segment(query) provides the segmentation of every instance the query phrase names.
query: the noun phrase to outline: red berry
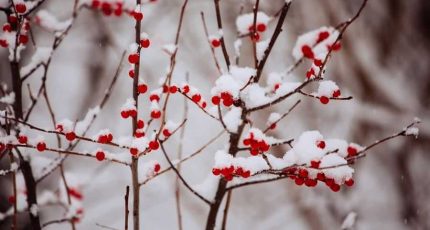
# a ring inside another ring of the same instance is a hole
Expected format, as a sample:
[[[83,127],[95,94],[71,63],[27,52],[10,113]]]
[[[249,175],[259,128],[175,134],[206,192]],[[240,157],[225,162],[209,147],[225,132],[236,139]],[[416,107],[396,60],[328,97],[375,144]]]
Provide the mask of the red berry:
[[[150,40],[148,39],[143,39],[140,41],[140,45],[144,48],[148,48],[150,45]]]
[[[131,154],[131,155],[136,156],[137,156],[139,151],[138,150],[137,148],[130,148],[130,150],[129,150]]]
[[[182,92],[186,94],[190,91],[190,89],[188,85],[185,85],[184,87],[183,85]]]
[[[299,169],[298,173],[301,178],[304,178],[308,177],[308,171],[305,169]]]
[[[69,132],[68,134],[67,132],[65,136],[68,141],[72,141],[76,138],[76,134],[73,132]]]
[[[220,175],[221,171],[221,170],[217,168],[213,168],[212,171],[212,173],[216,176]]]
[[[133,16],[135,20],[140,21],[143,19],[143,14],[140,12],[133,12]]]
[[[135,53],[134,54],[130,54],[128,58],[129,63],[134,64],[138,63],[139,59],[139,55]]]
[[[312,160],[311,163],[311,167],[314,168],[319,168],[320,162],[319,160]]]
[[[5,145],[2,143],[0,143],[0,152],[1,152],[5,149]]]
[[[252,33],[251,35],[251,39],[253,42],[257,42],[260,40],[260,36],[259,33]]]
[[[229,107],[234,103],[234,100],[230,97],[225,98],[223,100],[223,104],[224,106]]]
[[[325,141],[317,141],[317,146],[322,149],[324,149],[326,145]]]
[[[8,23],[7,23],[3,25],[3,31],[6,32],[11,32],[12,30],[12,28],[10,24]]]
[[[107,133],[107,142],[112,142],[113,138],[113,135],[109,133],[108,135]]]
[[[93,0],[91,6],[92,8],[97,9],[100,5],[100,0]]]
[[[108,137],[105,135],[100,135],[98,138],[98,142],[101,143],[108,143]]]
[[[317,174],[317,179],[321,181],[324,181],[325,179],[325,174],[321,172]]]
[[[321,60],[319,59],[315,59],[314,62],[315,65],[319,67],[321,67],[323,64]]]
[[[145,136],[145,132],[137,130],[136,131],[134,136],[137,138],[140,138]]]
[[[322,32],[320,32],[318,36],[317,43],[318,43],[328,38],[330,34],[328,33],[330,32],[324,31]]]
[[[244,145],[246,146],[250,145],[251,141],[250,139],[244,139],[243,142]]]
[[[137,122],[137,128],[140,129],[144,128],[145,123],[144,122],[142,119],[139,119]]]
[[[337,42],[330,47],[333,51],[337,51],[341,49],[341,43],[339,42]]]
[[[102,151],[98,151],[96,154],[96,159],[99,161],[103,161],[105,158],[105,153]]]
[[[270,125],[269,129],[273,130],[276,129],[276,123],[274,123]]]
[[[255,156],[259,154],[259,150],[257,149],[251,149],[250,152],[251,155]]]
[[[101,6],[101,7],[103,14],[105,14],[107,16],[111,15],[113,10],[111,6],[112,5],[107,2],[103,2]]]
[[[156,173],[160,171],[161,167],[157,162],[154,166],[154,172],[156,172]]]
[[[21,14],[25,13],[27,9],[25,4],[23,3],[17,3],[15,6],[16,12]]]
[[[149,99],[150,101],[154,101],[158,102],[160,99],[158,95],[152,94],[154,95],[150,95]]]
[[[169,130],[165,129],[163,130],[163,134],[165,137],[169,137],[171,134]]]
[[[304,183],[305,183],[306,186],[311,187],[315,187],[317,184],[317,180],[311,179],[306,179]]]
[[[138,93],[141,94],[145,94],[143,93],[147,92],[147,90],[148,88],[146,84],[139,84],[138,87]]]
[[[333,97],[339,97],[341,95],[341,91],[338,89],[339,90],[335,90],[333,93]]]
[[[169,91],[171,94],[175,94],[177,92],[178,88],[175,86],[170,86]]]
[[[247,178],[251,176],[249,175],[251,175],[249,170],[247,170],[243,172],[242,175],[243,178]]]
[[[300,185],[299,186],[303,184],[304,183],[304,179],[297,177],[295,180],[296,185]]]
[[[152,150],[157,150],[159,147],[159,143],[158,142],[154,140],[155,141],[151,141],[149,144],[149,148]]]
[[[23,135],[20,135],[18,138],[19,143],[24,144],[26,144],[28,140],[27,136]]]
[[[325,183],[326,185],[330,187],[334,184],[335,184],[335,183],[334,179],[328,178],[326,178]]]
[[[130,70],[128,74],[129,74],[129,77],[134,78],[135,74],[134,70]]]
[[[274,90],[275,92],[278,88],[279,90],[280,84],[278,84],[280,83],[274,85]]]
[[[46,150],[46,144],[43,142],[39,142],[36,147],[36,149],[40,152],[42,152]]]
[[[118,8],[114,10],[114,15],[117,16],[121,16],[122,14],[122,8]]]
[[[257,31],[262,32],[264,32],[266,29],[266,25],[262,23],[258,24],[257,25]]]
[[[303,55],[307,58],[312,59],[314,58],[314,54],[310,46],[306,45],[302,46],[302,50],[301,48]]]
[[[156,119],[160,118],[161,116],[161,112],[159,111],[152,111],[151,114],[151,118]]]
[[[200,94],[196,94],[192,96],[192,101],[196,103],[198,103],[201,99],[201,95]]]
[[[215,47],[219,47],[221,43],[220,40],[216,39],[212,39],[211,42],[212,47],[217,48]]]
[[[357,149],[351,146],[350,146],[347,148],[348,156],[355,156],[357,153]]]
[[[125,119],[129,117],[130,115],[128,111],[121,111],[121,117]]]
[[[224,175],[226,176],[224,177],[226,181],[231,181],[233,179],[233,175],[229,174],[228,175]]]
[[[19,43],[24,44],[24,45],[28,43],[29,39],[27,35],[20,35],[19,38]]]
[[[206,102],[202,102],[202,103],[201,107],[204,108],[206,108],[207,104]]]
[[[17,21],[17,17],[13,16],[15,15],[11,15],[8,17],[8,21],[11,23],[16,23]]]
[[[345,181],[345,183],[346,185],[350,187],[354,185],[354,180],[351,178]]]
[[[313,68],[311,68],[308,72],[307,70],[306,76],[308,79],[315,75],[315,72]]]
[[[1,39],[0,42],[0,46],[4,48],[7,48],[9,44],[8,43],[6,40]]]
[[[169,91],[169,87],[167,85],[163,85],[163,93],[167,93]]]
[[[137,115],[137,111],[133,109],[134,110],[129,110],[128,113],[129,111],[129,116],[134,117],[138,116]]]
[[[335,183],[333,183],[330,187],[330,189],[334,192],[338,192],[340,189],[340,185],[339,185]]]
[[[325,96],[321,96],[319,99],[322,104],[328,104],[329,102],[329,98]]]

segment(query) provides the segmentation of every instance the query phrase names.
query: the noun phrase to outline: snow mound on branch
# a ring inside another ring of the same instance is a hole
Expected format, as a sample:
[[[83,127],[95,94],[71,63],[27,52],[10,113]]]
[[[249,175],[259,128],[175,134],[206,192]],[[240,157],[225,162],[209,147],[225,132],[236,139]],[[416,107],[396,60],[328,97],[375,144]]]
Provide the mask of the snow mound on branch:
[[[236,18],[236,27],[240,34],[246,34],[250,32],[250,30],[248,29],[252,28],[252,27],[254,23],[254,13],[250,13],[242,15]],[[268,16],[263,12],[257,12],[257,15],[256,24],[262,24],[267,25],[269,22],[271,18]]]

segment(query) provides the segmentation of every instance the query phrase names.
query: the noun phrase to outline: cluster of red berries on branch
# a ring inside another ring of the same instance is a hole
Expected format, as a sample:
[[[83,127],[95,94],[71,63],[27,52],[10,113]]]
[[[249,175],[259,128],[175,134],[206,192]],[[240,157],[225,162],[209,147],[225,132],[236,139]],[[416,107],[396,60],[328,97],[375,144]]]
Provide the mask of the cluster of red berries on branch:
[[[250,147],[250,154],[254,156],[258,155],[268,151],[270,148],[270,146],[264,139],[256,138],[252,132],[250,132],[248,137],[243,140],[243,144]]]
[[[235,101],[232,95],[228,92],[223,92],[219,95],[214,95],[211,100],[214,105],[220,105],[221,101],[224,106],[229,107],[233,105]]]
[[[225,180],[230,181],[232,180],[234,176],[242,177],[243,178],[247,178],[251,176],[251,172],[239,166],[234,167],[236,166],[230,165],[232,166],[220,168],[213,168],[212,171],[213,175],[217,176],[221,175],[223,176]]]
[[[23,19],[21,26],[21,27],[18,31],[18,18],[14,15],[9,15],[7,23],[3,24],[2,29],[2,30],[5,34],[4,36],[0,37],[0,46],[5,48],[9,47],[10,43],[15,44],[15,36],[7,36],[11,34],[9,33],[15,32],[19,32],[18,39],[18,41],[17,39],[19,45],[25,45],[27,44],[29,40],[29,36],[28,34],[30,29],[30,25],[28,19],[24,18]]]

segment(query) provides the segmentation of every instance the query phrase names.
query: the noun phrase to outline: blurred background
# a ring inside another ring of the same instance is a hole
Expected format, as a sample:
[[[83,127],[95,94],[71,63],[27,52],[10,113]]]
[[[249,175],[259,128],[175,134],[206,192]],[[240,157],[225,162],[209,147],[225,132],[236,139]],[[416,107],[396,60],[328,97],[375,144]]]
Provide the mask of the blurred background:
[[[287,180],[241,188],[234,191],[227,225],[228,229],[339,229],[348,213],[357,213],[357,219],[354,229],[430,229],[430,184],[428,167],[430,158],[430,0],[370,0],[360,17],[348,29],[342,41],[343,49],[332,57],[326,77],[339,84],[343,95],[355,97],[352,101],[339,101],[323,105],[316,100],[297,96],[254,116],[255,123],[263,127],[270,112],[284,112],[298,99],[302,99],[302,104],[270,134],[279,138],[292,138],[307,130],[318,129],[326,138],[341,138],[365,145],[400,130],[417,116],[422,119],[419,138],[398,138],[374,149],[354,166],[356,182],[354,187],[334,193],[322,185],[315,188],[299,187]],[[57,118],[82,119],[88,110],[98,104],[110,82],[123,52],[133,40],[133,20],[128,17],[106,17],[97,12],[83,10],[61,47],[55,52],[48,79],[47,86]],[[78,178],[84,197],[84,218],[77,224],[78,229],[99,229],[96,223],[119,229],[123,226],[123,198],[126,185],[130,184],[130,171],[126,168],[85,158],[71,157],[65,163],[65,170],[74,178]],[[204,12],[210,35],[217,32],[213,0],[190,0],[186,10],[173,82],[182,83],[188,72],[190,84],[197,86],[206,98],[210,98],[210,90],[218,75],[203,28],[199,12]],[[291,51],[295,41],[299,35],[322,26],[336,25],[354,15],[362,2],[358,0],[300,0],[293,3],[279,38],[265,68],[263,79],[271,72],[281,72],[293,63]],[[143,30],[151,36],[151,47],[143,51],[141,71],[145,80],[154,88],[164,76],[169,63],[169,56],[162,51],[162,46],[174,42],[182,0],[160,0],[144,7]],[[175,188],[175,175],[171,171],[141,187],[141,220],[143,229],[176,229]],[[127,74],[129,66],[125,65],[110,100],[90,131],[90,135],[108,127],[116,136],[129,135],[131,123],[119,118],[120,107],[126,99],[132,96],[131,81]],[[183,143],[185,155],[191,153],[221,131],[222,127],[204,114],[195,105],[191,104]],[[225,135],[197,157],[183,164],[183,175],[192,184],[200,184],[211,171],[215,151],[224,147],[227,139]],[[229,53],[233,57],[236,35],[235,21],[242,5],[244,14],[252,11],[253,1],[223,0],[221,6],[226,44]],[[202,229],[205,224],[208,207],[182,187],[181,192],[184,229]],[[70,17],[73,1],[48,1],[42,6],[62,20]],[[168,116],[177,123],[182,120],[184,98],[176,94],[170,103]],[[43,127],[50,127],[46,105],[40,102],[29,121]],[[7,50],[0,48],[0,80],[10,84],[10,73]],[[53,35],[34,25],[33,33],[37,46],[51,46]],[[5,211],[9,206],[6,199],[11,193],[10,181],[0,178],[0,211]],[[274,15],[283,6],[284,0],[261,0],[260,9],[269,15]],[[250,66],[253,60],[251,43],[244,39],[239,66]],[[39,186],[39,190],[58,190],[59,173],[55,172]],[[60,217],[57,207],[45,207],[41,212],[42,223]],[[42,71],[38,71],[28,82],[33,91],[37,90],[41,82]],[[168,150],[176,158],[179,140],[175,135],[169,142]],[[159,151],[141,160],[158,159],[163,167],[168,166]],[[303,79],[308,64],[295,71],[290,79]],[[24,51],[22,63],[27,63],[35,50],[31,46]],[[139,111],[149,117],[148,100],[144,99]],[[286,152],[286,148],[273,148],[272,153],[280,157]],[[43,157],[46,164],[57,155],[47,152]],[[45,229],[69,229],[69,224],[51,226]],[[0,222],[0,229],[9,229],[10,219]],[[78,149],[82,150],[95,148],[87,144],[80,144]],[[216,52],[220,64],[225,65],[219,48]],[[25,215],[19,225],[25,227]],[[0,22],[4,23],[6,17],[0,16]],[[2,169],[9,164],[1,161]],[[271,32],[266,32],[262,38],[270,36]],[[25,105],[31,104],[27,95]],[[271,22],[269,31],[276,26]]]

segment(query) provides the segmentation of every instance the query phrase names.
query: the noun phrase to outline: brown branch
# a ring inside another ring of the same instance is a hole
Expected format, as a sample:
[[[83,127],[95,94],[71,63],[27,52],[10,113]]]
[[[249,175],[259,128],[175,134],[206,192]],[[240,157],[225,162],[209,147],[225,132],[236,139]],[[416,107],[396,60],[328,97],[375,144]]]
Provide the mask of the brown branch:
[[[266,133],[270,130],[272,125],[275,125],[287,116],[301,101],[302,100],[298,100],[293,106],[278,119],[267,127],[263,132],[264,133]]]
[[[125,225],[124,229],[127,230],[128,230],[128,220],[129,210],[128,206],[129,190],[129,186],[126,186],[126,193],[124,198],[125,200]]]
[[[219,30],[223,31],[223,29],[221,15],[219,3],[220,0],[214,0],[216,15],[217,22],[218,28]],[[230,68],[230,63],[229,56],[225,45],[224,32],[223,35],[220,40],[222,48],[223,55],[225,60],[228,71]]]
[[[208,41],[209,46],[215,63],[217,69],[219,74],[223,74],[222,73],[220,66],[216,57],[215,50],[211,44],[211,41],[209,41],[209,35],[205,19],[204,13],[202,12],[200,12],[205,35]]]

